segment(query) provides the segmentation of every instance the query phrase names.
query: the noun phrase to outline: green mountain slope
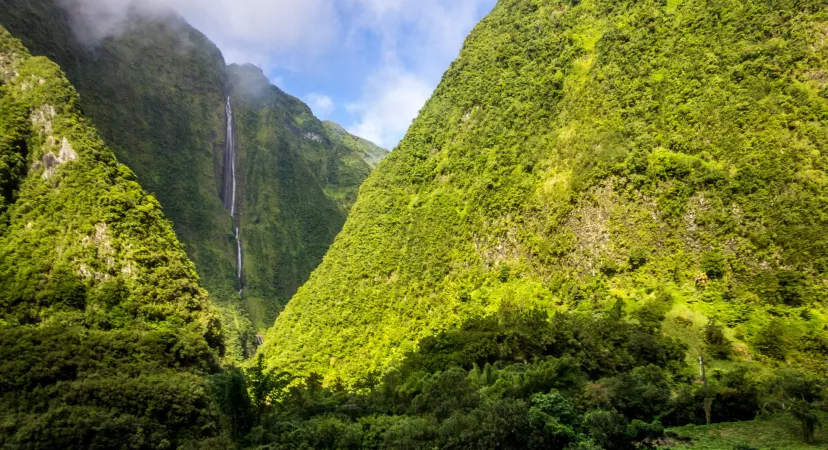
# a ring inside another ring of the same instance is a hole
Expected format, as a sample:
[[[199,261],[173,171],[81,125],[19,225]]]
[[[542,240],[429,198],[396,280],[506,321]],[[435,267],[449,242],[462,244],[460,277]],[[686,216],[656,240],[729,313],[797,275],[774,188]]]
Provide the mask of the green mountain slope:
[[[0,208],[0,417],[0,448],[163,448],[220,436],[218,408],[214,405],[205,376],[215,370],[223,347],[219,320],[197,278],[193,263],[188,259],[156,199],[141,189],[132,170],[118,163],[89,120],[82,115],[78,96],[57,65],[42,57],[33,57],[4,29],[0,27],[0,183],[3,198]]]
[[[53,0],[20,1],[2,0],[0,6],[5,12],[0,21],[35,54],[47,56],[61,66],[81,94],[81,105],[118,158],[134,170],[143,187],[156,196],[197,269],[203,283],[221,311],[230,356],[239,357],[252,350],[255,339],[251,324],[239,302],[235,267],[236,249],[231,219],[219,199],[225,137],[224,86],[226,82],[223,59],[218,49],[201,34],[172,14],[154,16],[152,20],[136,15],[131,26],[120,35],[91,45],[78,40],[73,32],[71,17]]]
[[[285,153],[273,142],[256,143],[260,161],[280,162],[280,167],[296,166],[313,172],[312,176],[279,175],[277,166],[262,164],[245,165],[246,146],[260,135],[287,134],[287,124],[313,122],[318,136],[326,136],[305,105],[283,93],[286,107],[274,109],[271,116],[236,136],[239,156],[237,177],[246,197],[240,199],[242,230],[265,217],[270,225],[285,232],[242,233],[243,277],[248,297],[240,300],[233,221],[221,202],[225,166],[226,131],[225,96],[235,96],[235,84],[219,50],[206,37],[173,14],[133,15],[123,33],[94,43],[82,43],[73,34],[71,17],[53,0],[0,0],[1,21],[36,54],[46,55],[60,64],[81,94],[81,104],[120,160],[133,169],[144,187],[156,195],[195,265],[203,284],[221,310],[230,354],[240,358],[252,350],[255,329],[264,330],[318,262],[343,222],[345,213],[356,198],[358,187],[370,171],[369,165],[352,157],[352,147],[371,156],[373,162],[381,153],[357,139],[312,141]],[[300,203],[307,213],[270,216],[270,212],[298,208]],[[328,214],[332,201],[340,208]],[[320,189],[328,196],[318,196]]]
[[[369,164],[372,168],[377,166],[381,160],[385,158],[389,152],[385,149],[367,140],[351,134],[339,125],[330,121],[324,121],[323,124],[327,132],[329,139],[335,142],[339,142],[348,149],[350,149],[353,154]]]
[[[734,360],[757,368],[790,365],[824,372],[828,360],[826,250],[828,179],[826,172],[828,141],[828,15],[821,0],[781,1],[612,1],[502,0],[470,35],[461,52],[395,152],[385,159],[366,181],[344,227],[318,269],[294,297],[269,333],[263,351],[271,368],[306,374],[313,371],[350,381],[390,367],[423,338],[502,308],[602,311],[622,300],[633,318],[663,321],[664,331],[689,345],[688,363],[704,352],[704,326],[710,319],[725,326],[722,352],[709,352],[715,368],[727,369]]]
[[[83,109],[98,127],[119,158],[136,171],[144,187],[157,196],[175,225],[177,233],[188,246],[188,252],[213,289],[234,285],[235,243],[226,237],[231,230],[230,219],[218,198],[224,140],[224,62],[220,52],[207,38],[174,15],[158,15],[150,19],[137,15],[120,36],[102,40],[97,46],[85,45],[74,36],[69,16],[52,1],[21,2],[4,0],[3,9],[9,13],[1,21],[36,54],[42,54],[59,63],[82,95]]]

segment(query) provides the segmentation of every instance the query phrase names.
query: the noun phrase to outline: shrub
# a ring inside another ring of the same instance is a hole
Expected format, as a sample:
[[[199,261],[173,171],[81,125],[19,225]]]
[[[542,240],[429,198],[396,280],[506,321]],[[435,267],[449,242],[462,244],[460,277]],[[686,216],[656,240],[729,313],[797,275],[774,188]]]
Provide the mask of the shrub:
[[[719,251],[710,251],[702,254],[700,265],[703,272],[711,279],[718,279],[724,276],[726,268],[726,263],[724,254]]]
[[[718,359],[728,359],[732,350],[730,341],[727,338],[724,333],[723,328],[712,320],[710,320],[705,327],[703,339],[706,346],[707,352],[711,357]]]

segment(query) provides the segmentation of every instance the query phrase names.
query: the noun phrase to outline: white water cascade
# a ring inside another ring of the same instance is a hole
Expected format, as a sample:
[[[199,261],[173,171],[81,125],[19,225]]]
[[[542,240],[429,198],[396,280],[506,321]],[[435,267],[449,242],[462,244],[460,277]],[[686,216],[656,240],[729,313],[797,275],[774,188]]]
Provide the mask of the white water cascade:
[[[242,290],[241,287],[242,263],[242,259],[241,246],[239,236],[239,229],[237,226],[235,229],[235,235],[237,246],[237,278],[239,282],[240,289],[239,293],[241,294]]]
[[[239,289],[239,295],[243,294],[242,275],[242,252],[239,228],[236,216],[236,205],[237,201],[236,194],[236,149],[233,126],[233,114],[230,97],[228,95],[226,103],[227,128],[226,133],[226,149],[224,157],[224,171],[222,197],[223,205],[230,213],[235,225],[234,232],[237,247],[237,255],[236,259],[237,267],[237,278]]]

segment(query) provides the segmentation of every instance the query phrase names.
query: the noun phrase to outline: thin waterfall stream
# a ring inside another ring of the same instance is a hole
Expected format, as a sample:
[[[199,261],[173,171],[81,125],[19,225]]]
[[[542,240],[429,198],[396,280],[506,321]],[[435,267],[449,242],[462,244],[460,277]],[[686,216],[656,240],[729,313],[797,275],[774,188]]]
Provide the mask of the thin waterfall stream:
[[[230,213],[234,223],[234,231],[237,253],[236,258],[237,268],[236,272],[240,296],[243,292],[242,273],[242,249],[240,239],[239,222],[236,216],[236,189],[237,185],[236,178],[236,148],[233,124],[233,114],[230,97],[228,96],[226,102],[226,114],[227,120],[226,141],[227,143],[224,158],[224,171],[222,197],[223,205]]]

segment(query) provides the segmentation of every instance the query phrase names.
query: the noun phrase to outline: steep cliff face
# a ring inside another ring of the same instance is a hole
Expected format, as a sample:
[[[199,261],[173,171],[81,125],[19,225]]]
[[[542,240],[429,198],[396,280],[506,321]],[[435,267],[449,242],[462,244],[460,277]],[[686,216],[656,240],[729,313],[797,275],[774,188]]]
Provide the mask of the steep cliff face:
[[[236,172],[239,188],[234,221],[225,191],[230,186],[228,165],[227,96],[232,104],[245,105],[244,92],[238,87],[250,83],[245,89],[256,89],[256,83],[268,84],[259,71],[254,79],[241,80],[226,67],[221,53],[206,37],[172,13],[147,16],[136,11],[119,34],[90,42],[80,42],[72,28],[72,18],[53,0],[0,0],[1,21],[35,53],[47,56],[58,62],[81,93],[81,104],[120,160],[134,170],[143,186],[155,194],[196,267],[203,284],[221,310],[231,356],[240,358],[253,351],[254,330],[270,326],[276,314],[318,263],[343,221],[370,166],[352,155],[354,147],[374,161],[385,152],[351,136],[329,138],[305,104],[282,93],[284,107],[275,108],[256,127],[274,126],[274,130],[246,128],[246,135],[236,133]],[[286,153],[274,141],[262,144],[251,141],[259,132],[269,136],[293,136],[295,124],[307,121],[317,124],[311,133],[287,144],[292,150]],[[284,231],[266,236],[254,232],[237,243],[235,230],[265,220]],[[270,195],[281,181],[295,175],[278,175],[277,171],[300,166],[301,182],[286,189],[292,193]],[[248,165],[244,159],[247,145],[256,145],[258,157],[278,165]],[[282,224],[268,215],[273,211],[298,211],[302,213],[273,213],[289,222]],[[240,281],[250,283],[249,297],[239,293]],[[244,257],[239,277],[239,250]],[[290,204],[267,203],[290,200]]]
[[[81,94],[81,106],[118,158],[135,172],[143,187],[155,195],[195,264],[203,285],[220,308],[229,349],[228,356],[241,357],[253,349],[254,331],[238,299],[236,275],[236,249],[231,218],[222,205],[221,195],[225,142],[225,65],[219,50],[201,34],[171,12],[148,17],[136,13],[121,33],[92,41],[80,41],[73,27],[73,18],[53,0],[20,1],[2,0],[0,6],[5,12],[0,21],[35,54],[46,56],[58,63]]]
[[[365,170],[352,179],[341,182],[339,162],[321,124],[306,105],[271,85],[260,69],[253,66],[233,66],[229,68],[231,88],[230,95],[234,110],[239,157],[237,178],[240,203],[240,229],[245,271],[243,275],[245,301],[260,327],[266,327],[320,261],[344,221],[346,211],[326,195],[326,188],[336,193],[350,189],[356,190],[362,177],[371,169],[362,161]]]
[[[612,1],[504,0],[478,25],[400,145],[368,178],[342,231],[317,270],[295,296],[269,334],[264,349],[271,367],[305,373],[315,371],[349,380],[388,368],[422,338],[502,307],[601,311],[622,300],[634,318],[656,311],[666,331],[688,343],[692,355],[702,352],[702,328],[709,318],[724,325],[738,360],[767,365],[787,364],[825,370],[826,277],[828,93],[824,75],[828,69],[828,17],[822,1]]]
[[[186,440],[200,441],[220,435],[217,409],[210,396],[205,376],[216,369],[223,345],[218,316],[200,285],[194,268],[153,196],[141,189],[132,170],[118,163],[89,120],[82,115],[78,96],[57,65],[42,57],[33,57],[4,29],[0,27],[0,184],[4,201],[0,204],[0,413],[0,448],[67,448],[116,447],[128,442],[137,447],[177,446]]]

